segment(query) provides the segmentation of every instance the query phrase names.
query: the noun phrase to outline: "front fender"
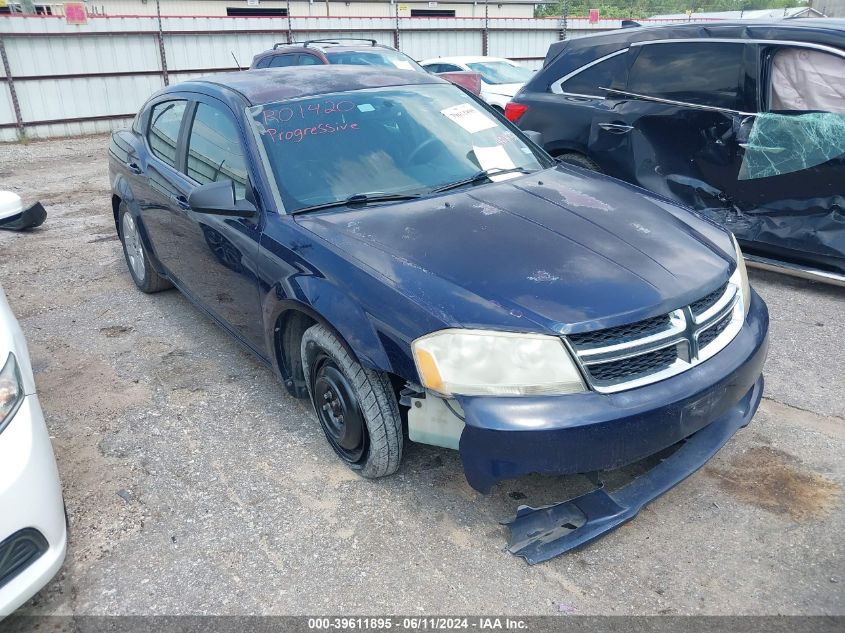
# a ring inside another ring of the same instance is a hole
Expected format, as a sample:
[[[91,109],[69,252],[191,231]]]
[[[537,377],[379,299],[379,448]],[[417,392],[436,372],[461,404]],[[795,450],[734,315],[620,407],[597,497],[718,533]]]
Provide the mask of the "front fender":
[[[387,355],[371,322],[359,305],[354,302],[324,278],[305,276],[290,280],[288,284],[276,283],[265,296],[263,304],[263,313],[265,324],[275,324],[283,313],[290,310],[302,312],[313,319],[330,327],[340,335],[343,343],[363,366],[381,371],[392,371],[392,367]],[[273,349],[275,331],[268,326],[266,334],[269,349]]]

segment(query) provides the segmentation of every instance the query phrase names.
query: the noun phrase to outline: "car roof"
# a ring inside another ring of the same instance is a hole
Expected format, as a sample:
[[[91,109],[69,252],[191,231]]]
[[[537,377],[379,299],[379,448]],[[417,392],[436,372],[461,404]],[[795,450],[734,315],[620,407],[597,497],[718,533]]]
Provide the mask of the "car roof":
[[[826,44],[845,49],[845,20],[825,18],[803,18],[799,19],[758,21],[749,20],[688,23],[627,28],[575,38],[551,44],[546,59],[547,63],[565,49],[581,49],[610,44],[620,44],[625,45],[636,42],[664,39],[702,38],[760,39],[793,39],[797,41]]]
[[[627,28],[575,38],[554,43],[549,48],[542,68],[528,84],[530,90],[546,90],[550,83],[552,74],[558,77],[578,69],[590,62],[625,48],[634,43],[661,40],[700,38],[783,40],[820,44],[845,49],[845,20],[804,18],[800,19],[757,21],[728,21],[688,23]],[[554,71],[546,72],[553,65]]]
[[[423,64],[446,63],[464,64],[490,61],[502,61],[509,62],[511,61],[503,57],[487,56],[445,56],[447,57],[429,58],[418,63]]]
[[[162,92],[191,91],[208,92],[222,89],[237,92],[250,106],[295,98],[381,87],[429,84],[448,84],[448,82],[433,75],[412,70],[391,69],[386,67],[370,68],[364,66],[314,65],[252,70],[213,75],[174,85]]]

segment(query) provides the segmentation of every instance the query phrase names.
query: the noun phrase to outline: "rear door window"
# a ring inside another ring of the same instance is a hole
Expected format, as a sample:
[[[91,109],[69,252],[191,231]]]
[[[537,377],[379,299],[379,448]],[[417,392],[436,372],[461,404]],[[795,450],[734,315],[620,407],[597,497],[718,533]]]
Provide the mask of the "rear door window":
[[[177,148],[178,136],[187,104],[186,100],[174,100],[159,103],[153,106],[150,116],[150,120],[147,137],[151,151],[155,156],[172,167],[176,167],[177,161]]]
[[[741,43],[707,42],[680,42],[642,45],[631,49],[636,55],[628,74],[627,91],[640,95],[705,106],[736,110],[743,109],[742,87],[744,82],[744,64],[743,57],[745,45]]]
[[[606,89],[616,85],[624,85],[624,79],[626,67],[626,55],[620,53],[593,64],[558,84],[559,90],[553,87],[553,91],[576,95],[599,97],[603,98],[609,93]]]
[[[236,199],[244,199],[247,185],[247,169],[238,131],[232,119],[219,108],[200,102],[197,106],[188,141],[187,175],[201,185],[217,181],[230,180],[235,183]]]
[[[813,169],[821,173],[829,172],[834,179],[841,179],[842,168],[845,164],[845,58],[811,48],[795,47],[784,47],[765,52],[763,63],[763,74],[767,82],[764,94],[768,95],[768,111],[759,113],[754,119],[744,145],[743,160],[739,175],[740,181],[767,178]]]

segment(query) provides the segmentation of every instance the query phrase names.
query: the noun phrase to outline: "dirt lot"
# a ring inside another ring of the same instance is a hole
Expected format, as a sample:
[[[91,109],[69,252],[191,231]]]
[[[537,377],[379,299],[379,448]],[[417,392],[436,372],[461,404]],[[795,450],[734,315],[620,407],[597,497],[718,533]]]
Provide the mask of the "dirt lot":
[[[175,291],[147,297],[135,289],[127,273],[110,212],[105,136],[0,147],[0,181],[29,200],[41,199],[50,214],[44,227],[30,234],[0,233],[0,279],[28,338],[38,386],[62,476],[71,527],[68,558],[60,575],[25,608],[25,612],[51,614],[132,614],[475,613],[552,614],[571,609],[580,614],[845,614],[845,354],[845,290],[753,272],[751,280],[770,306],[772,321],[766,397],[757,416],[701,471],[644,510],[637,519],[587,548],[532,568],[505,551],[507,530],[499,524],[518,504],[560,501],[580,484],[575,479],[529,478],[498,486],[490,497],[479,496],[465,482],[456,453],[412,444],[399,474],[376,483],[360,479],[337,462],[305,402],[290,399],[268,369],[238,346]]]

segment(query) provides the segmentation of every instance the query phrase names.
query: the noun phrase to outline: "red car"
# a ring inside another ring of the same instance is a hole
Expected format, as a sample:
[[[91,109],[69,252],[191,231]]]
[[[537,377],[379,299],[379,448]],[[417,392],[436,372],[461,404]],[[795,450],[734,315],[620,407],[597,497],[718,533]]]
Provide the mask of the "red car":
[[[389,46],[377,43],[375,39],[342,38],[310,40],[288,44],[278,42],[272,49],[258,54],[253,59],[250,69],[260,69],[293,66],[331,64],[382,66],[426,73],[429,72],[407,55]],[[480,74],[476,72],[445,72],[437,75],[465,88],[474,94],[479,95],[481,90]]]

